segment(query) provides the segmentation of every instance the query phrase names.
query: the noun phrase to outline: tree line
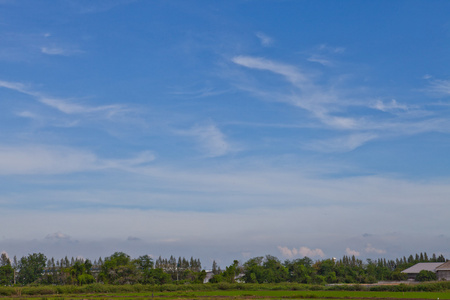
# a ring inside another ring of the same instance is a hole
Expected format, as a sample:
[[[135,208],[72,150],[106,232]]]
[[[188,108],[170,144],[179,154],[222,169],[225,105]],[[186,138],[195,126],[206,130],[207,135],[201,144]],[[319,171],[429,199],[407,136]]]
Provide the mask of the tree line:
[[[199,259],[179,257],[178,259],[172,256],[168,259],[160,257],[154,261],[150,256],[144,255],[134,259],[122,252],[116,252],[110,256],[92,261],[88,259],[79,258],[49,259],[42,253],[33,253],[19,259],[15,257],[11,260],[4,252],[0,256],[0,285],[6,286],[35,284],[40,285],[79,285],[90,284],[95,282],[115,285],[132,284],[138,284],[199,283],[203,283],[207,275]],[[406,279],[406,274],[400,272],[420,262],[445,262],[443,255],[437,256],[433,254],[430,258],[425,252],[392,260],[381,259],[363,261],[353,256],[344,256],[340,259],[324,259],[314,261],[307,257],[297,259],[281,261],[275,256],[267,255],[252,258],[243,263],[236,260],[223,270],[213,261],[210,282],[215,283],[225,282],[230,283],[238,282],[253,283],[273,283],[290,282],[310,284],[345,283],[372,283],[380,281],[397,281]],[[430,274],[423,274],[418,279],[431,280],[436,279]]]

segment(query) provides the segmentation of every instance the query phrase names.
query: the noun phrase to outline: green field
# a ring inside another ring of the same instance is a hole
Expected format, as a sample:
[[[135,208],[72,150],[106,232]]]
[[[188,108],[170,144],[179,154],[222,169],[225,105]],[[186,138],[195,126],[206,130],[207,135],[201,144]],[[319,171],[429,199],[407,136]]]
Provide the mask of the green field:
[[[223,283],[215,284],[182,284],[176,285],[172,284],[160,285],[119,285],[93,284],[80,286],[72,285],[53,285],[0,287],[0,300],[7,299],[55,299],[152,299],[276,299],[429,299],[450,300],[450,282],[431,282],[419,284],[361,285],[353,285],[349,284],[328,286],[289,283],[271,284],[245,284],[241,283],[227,284]]]
[[[450,292],[383,292],[361,291],[299,291],[267,290],[260,291],[234,290],[224,291],[220,290],[214,291],[187,291],[165,292],[119,293],[102,293],[80,294],[58,295],[46,295],[6,296],[0,298],[1,299],[44,299],[48,300],[67,299],[119,299],[123,300],[130,299],[226,299],[441,299],[450,299]]]

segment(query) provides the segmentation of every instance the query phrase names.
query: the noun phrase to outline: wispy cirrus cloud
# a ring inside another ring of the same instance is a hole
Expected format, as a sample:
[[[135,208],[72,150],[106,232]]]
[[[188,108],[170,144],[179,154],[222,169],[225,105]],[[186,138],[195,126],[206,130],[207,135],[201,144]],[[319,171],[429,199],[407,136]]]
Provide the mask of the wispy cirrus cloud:
[[[83,51],[76,49],[72,49],[63,47],[53,46],[44,46],[46,47],[41,47],[41,52],[44,54],[50,55],[65,56],[69,56],[77,54],[83,53]]]
[[[398,103],[395,99],[392,99],[391,102],[383,102],[382,100],[378,100],[371,106],[375,109],[385,112],[390,112],[405,111],[409,110],[409,107],[407,105]]]
[[[111,117],[118,114],[129,111],[125,106],[121,105],[116,105],[94,106],[88,106],[75,103],[69,100],[58,99],[41,96],[39,99],[40,102],[48,106],[56,109],[66,114],[80,114],[103,113],[107,116]]]
[[[429,86],[427,89],[427,91],[441,96],[445,96],[450,95],[450,80],[446,80],[436,79],[431,81]]]
[[[331,46],[326,44],[322,44],[317,47],[317,50],[326,52],[331,53],[335,53],[340,54],[345,52],[346,48],[344,47],[335,46]]]
[[[304,145],[305,148],[311,150],[322,152],[346,152],[351,151],[378,137],[376,134],[370,133],[358,133],[345,136],[330,139],[326,140],[318,140],[310,142]]]
[[[100,158],[92,152],[69,147],[57,146],[33,145],[24,145],[22,146],[0,146],[0,175],[29,174],[58,174],[71,173],[109,169],[117,169],[126,170],[132,167],[148,163],[155,159],[154,155],[149,152],[143,152],[134,157],[127,159],[108,159]]]
[[[232,57],[232,61],[237,64],[248,68],[262,70],[270,71],[277,74],[284,76],[287,80],[296,85],[300,87],[305,87],[310,81],[308,77],[300,72],[296,67],[286,64],[279,63],[263,58],[259,57],[241,56]]]
[[[343,129],[353,128],[357,126],[356,120],[352,117],[334,116],[329,113],[335,106],[339,106],[340,96],[338,92],[319,86],[312,80],[313,76],[300,71],[299,69],[291,65],[271,61],[264,58],[244,56],[236,56],[231,60],[237,64],[252,69],[269,71],[282,76],[295,87],[298,91],[283,95],[277,95],[277,98],[281,96],[283,100],[277,101],[284,101],[310,112],[318,120],[324,124],[334,128]]]
[[[193,137],[197,142],[204,153],[209,157],[217,157],[225,155],[230,153],[236,151],[227,140],[226,136],[222,132],[217,126],[211,123],[206,125],[197,125],[188,130],[179,130],[175,132],[181,135]]]
[[[340,88],[338,85],[320,81],[317,72],[303,70],[297,66],[276,62],[265,58],[240,55],[232,58],[232,62],[248,69],[266,71],[283,77],[290,86],[273,86],[269,81],[258,84],[258,80],[237,83],[238,87],[251,93],[258,97],[295,106],[309,113],[309,119],[320,123],[316,126],[329,130],[335,130],[349,133],[333,139],[317,139],[303,143],[304,147],[313,151],[328,152],[342,152],[351,151],[370,141],[404,135],[411,135],[426,132],[442,132],[449,126],[443,125],[449,123],[448,118],[427,110],[426,105],[402,103],[394,99],[390,101],[374,100],[363,94],[361,96],[347,95],[348,89]],[[442,95],[450,94],[450,81],[434,80],[429,90]],[[330,48],[323,46],[323,51],[338,53],[344,52],[343,48]],[[376,110],[388,113],[384,115],[377,114]]]
[[[306,53],[310,56],[307,58],[307,62],[308,61],[320,64],[326,67],[335,67],[336,65],[336,61],[332,58],[337,55],[342,54],[346,51],[344,47],[337,47],[331,46],[324,44],[322,44],[316,47]]]
[[[39,102],[47,106],[55,109],[63,113],[68,114],[93,114],[102,115],[109,118],[119,114],[130,112],[129,108],[123,105],[116,104],[110,105],[96,106],[92,106],[84,105],[77,103],[72,100],[66,99],[61,99],[50,97],[32,89],[29,86],[19,82],[14,82],[4,81],[0,80],[0,87],[10,89],[33,97]]]
[[[318,55],[312,55],[307,59],[308,61],[318,63],[325,66],[331,66],[335,65],[328,59]]]
[[[267,47],[273,44],[273,38],[272,38],[269,36],[262,32],[257,32],[256,35],[260,41],[262,46]]]

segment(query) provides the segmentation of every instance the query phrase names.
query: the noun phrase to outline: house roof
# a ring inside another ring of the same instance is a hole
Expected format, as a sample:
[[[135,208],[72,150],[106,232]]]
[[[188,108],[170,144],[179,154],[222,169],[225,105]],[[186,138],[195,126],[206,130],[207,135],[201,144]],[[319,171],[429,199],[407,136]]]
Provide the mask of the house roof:
[[[409,268],[402,271],[402,273],[415,274],[417,273],[417,275],[420,271],[425,270],[435,272],[437,268],[438,267],[444,264],[445,263],[439,262],[437,263],[419,263]]]
[[[435,269],[437,270],[435,271],[446,271],[450,270],[450,261],[448,261],[444,263]]]

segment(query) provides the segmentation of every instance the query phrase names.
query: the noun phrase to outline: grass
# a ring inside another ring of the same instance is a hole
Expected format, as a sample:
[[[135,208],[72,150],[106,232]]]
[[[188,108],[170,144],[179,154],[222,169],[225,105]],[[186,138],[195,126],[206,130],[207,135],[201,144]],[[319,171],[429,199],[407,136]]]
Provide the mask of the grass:
[[[436,282],[434,283],[408,285],[402,284],[394,286],[372,286],[342,285],[329,287],[289,283],[273,284],[205,284],[161,285],[157,286],[147,285],[129,285],[117,286],[98,284],[82,286],[54,286],[0,287],[0,300],[13,299],[47,300],[76,299],[94,299],[98,300],[107,299],[118,299],[122,300],[131,299],[203,299],[314,299],[429,299],[450,300],[450,282],[443,283]]]
[[[163,299],[167,300],[172,299],[236,299],[313,299],[387,299],[438,299],[443,300],[450,299],[450,292],[384,292],[362,291],[308,291],[276,290],[215,290],[213,291],[183,291],[161,292],[153,292],[153,299]],[[56,295],[39,295],[13,296],[1,297],[0,299],[16,300],[17,299],[43,300],[80,299],[94,299],[98,300],[105,299],[118,299],[122,300],[133,299],[152,299],[152,292],[143,292],[139,293],[100,293],[78,294]]]

